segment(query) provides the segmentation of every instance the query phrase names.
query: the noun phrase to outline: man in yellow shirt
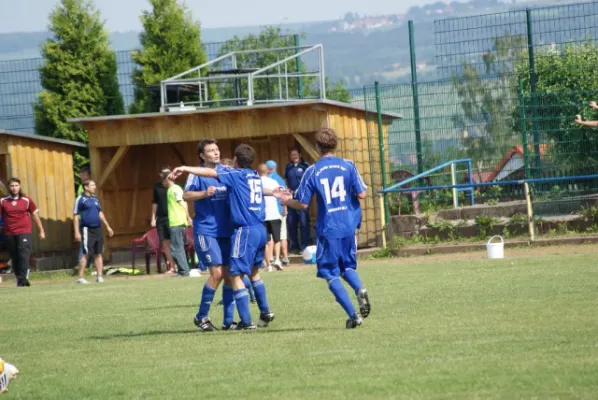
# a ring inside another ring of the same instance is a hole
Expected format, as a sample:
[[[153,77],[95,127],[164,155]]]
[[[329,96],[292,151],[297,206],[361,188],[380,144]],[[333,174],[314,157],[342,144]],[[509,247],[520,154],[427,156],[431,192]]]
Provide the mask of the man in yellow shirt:
[[[189,268],[185,251],[185,229],[193,223],[189,214],[187,203],[183,199],[183,189],[179,186],[171,179],[167,179],[166,183],[167,191],[167,199],[168,217],[170,229],[170,245],[172,257],[177,265],[177,274],[180,276],[189,276]]]

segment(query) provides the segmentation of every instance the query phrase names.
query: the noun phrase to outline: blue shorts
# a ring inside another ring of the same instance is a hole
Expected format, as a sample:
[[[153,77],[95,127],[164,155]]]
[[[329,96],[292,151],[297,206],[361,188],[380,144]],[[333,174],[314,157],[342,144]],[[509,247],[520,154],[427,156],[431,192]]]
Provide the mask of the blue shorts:
[[[316,261],[317,265],[317,277],[328,280],[339,277],[347,269],[357,269],[357,249],[356,236],[348,236],[348,237],[337,239],[329,239],[322,237],[317,239]]]
[[[229,272],[230,276],[247,275],[251,273],[253,266],[261,268],[264,257],[265,248],[267,240],[266,230],[264,225],[255,225],[253,226],[236,228],[231,238],[230,268]]]
[[[225,266],[229,265],[230,242],[230,238],[218,238],[207,236],[200,234],[196,234],[194,237],[194,247],[199,259],[199,266],[202,271],[206,271],[209,267],[216,266]]]

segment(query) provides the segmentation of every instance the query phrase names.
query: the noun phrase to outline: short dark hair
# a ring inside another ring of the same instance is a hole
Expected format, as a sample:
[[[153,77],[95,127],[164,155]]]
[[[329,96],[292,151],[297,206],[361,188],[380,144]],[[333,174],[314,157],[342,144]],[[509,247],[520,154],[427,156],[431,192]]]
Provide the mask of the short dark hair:
[[[168,165],[162,165],[159,170],[159,176],[163,179],[165,179],[168,174],[165,174],[164,171],[168,171],[170,174],[171,170],[171,167]]]
[[[90,183],[95,182],[94,180],[90,179],[86,180],[82,182],[84,188],[87,188],[88,187]]]
[[[217,140],[209,138],[207,139],[205,139],[200,142],[197,147],[197,154],[203,154],[205,147],[212,144],[217,144]]]
[[[315,137],[316,144],[319,149],[322,153],[326,153],[331,152],[336,150],[338,144],[338,140],[337,135],[334,129],[328,128],[323,128],[316,132]]]
[[[11,177],[8,181],[8,183],[9,187],[11,183],[18,183],[20,186],[21,184],[21,180],[16,177]],[[18,194],[20,198],[21,197],[25,195],[24,194],[21,187]]]
[[[300,149],[296,147],[293,147],[289,149],[289,153],[294,152],[292,151],[296,151],[297,153],[301,155],[301,151]]]
[[[246,144],[241,144],[236,147],[235,152],[235,156],[237,160],[237,163],[240,168],[251,168],[253,162],[255,157],[255,151],[250,145]]]
[[[80,175],[82,173],[90,173],[90,167],[88,166],[82,166],[79,170]]]

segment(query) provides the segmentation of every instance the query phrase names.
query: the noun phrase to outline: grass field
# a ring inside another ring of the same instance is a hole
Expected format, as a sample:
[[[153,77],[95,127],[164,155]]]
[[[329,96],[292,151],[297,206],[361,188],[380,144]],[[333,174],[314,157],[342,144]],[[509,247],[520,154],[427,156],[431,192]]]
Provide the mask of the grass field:
[[[490,261],[477,254],[444,257],[364,261],[359,271],[369,290],[374,311],[360,329],[344,330],[345,317],[322,281],[315,279],[313,269],[301,268],[265,275],[271,306],[278,316],[269,328],[255,332],[233,332],[199,333],[191,323],[204,279],[148,278],[110,279],[103,285],[76,286],[72,281],[35,282],[29,290],[12,288],[13,282],[0,284],[0,355],[21,369],[21,374],[11,385],[5,399],[106,399],[291,398],[320,399],[349,398],[508,398],[596,398],[598,391],[598,292],[597,246],[507,251],[508,259]],[[221,307],[213,307],[212,316],[219,327],[221,320]]]

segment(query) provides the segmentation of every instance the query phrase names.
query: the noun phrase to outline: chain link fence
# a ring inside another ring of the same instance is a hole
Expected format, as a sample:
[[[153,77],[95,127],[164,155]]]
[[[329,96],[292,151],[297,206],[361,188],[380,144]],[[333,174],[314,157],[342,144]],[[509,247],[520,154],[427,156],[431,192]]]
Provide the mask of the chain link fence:
[[[39,73],[39,69],[43,64],[44,58],[34,58],[30,59],[0,61],[0,129],[4,129],[31,133],[35,133],[34,112],[34,106],[38,95],[42,90]],[[126,109],[134,101],[134,86],[132,75],[136,65],[132,59],[131,51],[116,51],[117,75],[122,96]],[[204,48],[209,61],[221,55],[223,50],[232,46],[236,49],[241,50],[253,49],[259,45],[258,39],[223,42],[204,43]],[[296,40],[296,35],[286,35],[281,37],[290,46],[295,46]]]

